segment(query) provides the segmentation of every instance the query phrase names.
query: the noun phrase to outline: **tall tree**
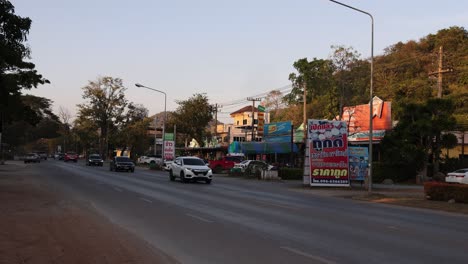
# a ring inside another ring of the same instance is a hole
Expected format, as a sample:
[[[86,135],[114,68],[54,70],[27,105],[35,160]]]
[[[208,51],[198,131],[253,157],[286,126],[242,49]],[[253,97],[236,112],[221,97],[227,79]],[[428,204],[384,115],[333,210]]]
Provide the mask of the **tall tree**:
[[[116,144],[123,147],[123,152],[128,147],[131,153],[137,152],[138,153],[143,153],[147,149],[150,144],[150,139],[147,134],[149,126],[152,120],[148,116],[148,109],[141,105],[137,104],[129,103],[122,123],[114,137]]]
[[[208,97],[204,94],[195,94],[187,100],[177,101],[178,105],[179,105],[175,112],[173,112],[170,122],[171,125],[174,124],[177,126],[177,132],[185,135],[186,140],[196,139],[201,145],[206,135],[206,128],[208,124],[213,118],[213,107],[209,103]]]
[[[268,93],[263,102],[265,106],[270,113],[271,117],[270,116],[271,120],[275,120],[279,113],[279,110],[285,107],[285,104],[283,100],[283,93],[279,90],[273,90]]]
[[[441,143],[442,131],[449,131],[455,127],[455,120],[453,116],[453,102],[448,99],[429,99],[423,104],[419,104],[413,103],[405,105],[404,110],[401,115],[399,122],[392,132],[385,136],[382,142],[383,157],[385,161],[396,164],[402,163],[406,164],[410,164],[421,170],[421,175],[416,178],[417,183],[427,178],[427,165],[431,155],[433,157],[434,173],[438,173],[438,166]]]
[[[316,58],[309,62],[306,58],[297,60],[293,65],[297,72],[289,74],[289,79],[292,83],[293,88],[290,94],[285,96],[285,101],[289,104],[297,104],[303,102],[303,98],[304,86],[307,91],[306,103],[308,104],[314,103],[323,105],[325,103],[325,107],[317,108],[313,107],[313,112],[308,114],[309,117],[314,117],[335,116],[339,114],[338,103],[338,98],[328,95],[336,93],[336,87],[333,76],[334,68],[333,63],[329,60],[318,59]],[[313,102],[317,99],[324,101],[317,102]],[[333,114],[329,112],[333,110]]]
[[[123,86],[122,79],[110,77],[100,77],[95,81],[91,81],[83,88],[83,99],[87,100],[86,103],[78,105],[79,111],[79,118],[84,118],[94,121],[100,132],[100,152],[104,157],[108,157],[109,135],[109,131],[116,128],[123,122],[125,109],[128,103],[125,97],[124,91],[127,89]]]
[[[346,105],[350,105],[352,96],[352,91],[346,82],[347,78],[347,74],[357,62],[359,58],[360,54],[351,47],[341,46],[331,46],[332,50],[332,54],[330,57],[335,69],[335,73],[334,73],[337,84],[337,89],[339,92],[339,116],[341,119],[343,107]],[[334,96],[332,93],[330,96]]]
[[[53,113],[51,108],[52,104],[51,100],[46,98],[29,95],[21,95],[20,99],[23,106],[23,116],[22,120],[12,120],[9,124],[5,126],[4,132],[5,142],[7,142],[14,147],[24,144],[27,144],[40,138],[48,138],[48,139],[56,137],[59,130],[60,124],[59,118]]]
[[[98,153],[102,149],[100,146],[100,136],[98,133],[98,127],[96,123],[89,119],[83,116],[78,116],[74,121],[72,133],[74,134],[85,153],[86,154]]]
[[[14,120],[19,120],[23,119],[24,113],[24,106],[21,99],[22,89],[30,89],[40,84],[48,83],[49,81],[43,78],[42,75],[38,74],[33,63],[25,61],[25,59],[30,59],[30,51],[29,47],[25,45],[32,21],[28,18],[23,18],[15,14],[14,6],[8,0],[0,0],[0,95],[0,152],[2,147],[2,134],[4,129],[4,125]]]

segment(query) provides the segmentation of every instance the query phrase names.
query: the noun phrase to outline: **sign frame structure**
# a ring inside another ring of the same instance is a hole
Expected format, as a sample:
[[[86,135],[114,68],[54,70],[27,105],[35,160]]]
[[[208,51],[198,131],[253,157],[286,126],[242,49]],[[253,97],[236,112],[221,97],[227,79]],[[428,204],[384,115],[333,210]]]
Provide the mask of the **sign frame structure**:
[[[308,119],[308,136],[307,140],[309,147],[310,181],[310,186],[323,186],[346,187],[350,187],[349,170],[348,141],[347,140],[347,125],[345,121],[340,121],[320,120]]]

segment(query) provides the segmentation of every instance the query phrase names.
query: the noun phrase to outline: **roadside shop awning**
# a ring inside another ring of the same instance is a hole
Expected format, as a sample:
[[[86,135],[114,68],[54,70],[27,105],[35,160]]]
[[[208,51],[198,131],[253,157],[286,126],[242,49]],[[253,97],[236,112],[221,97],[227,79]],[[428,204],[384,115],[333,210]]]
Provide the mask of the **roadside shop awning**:
[[[285,153],[298,152],[298,147],[294,144],[292,144],[292,152],[291,149],[291,142],[233,142],[229,147],[229,153],[233,153],[256,154],[276,154],[274,153],[280,154]]]

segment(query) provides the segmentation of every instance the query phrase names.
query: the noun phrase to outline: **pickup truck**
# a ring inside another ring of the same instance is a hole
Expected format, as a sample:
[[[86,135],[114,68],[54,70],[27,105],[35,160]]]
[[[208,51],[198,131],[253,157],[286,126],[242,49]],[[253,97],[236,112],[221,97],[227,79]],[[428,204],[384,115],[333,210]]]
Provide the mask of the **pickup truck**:
[[[141,164],[158,164],[162,165],[163,162],[161,156],[155,155],[149,155],[147,156],[142,156],[139,158],[138,159],[138,163]]]
[[[209,162],[209,166],[213,171],[215,173],[220,173],[225,170],[229,170],[234,167],[235,164],[239,163],[243,160],[243,156],[226,156],[222,158],[217,160],[210,160]]]

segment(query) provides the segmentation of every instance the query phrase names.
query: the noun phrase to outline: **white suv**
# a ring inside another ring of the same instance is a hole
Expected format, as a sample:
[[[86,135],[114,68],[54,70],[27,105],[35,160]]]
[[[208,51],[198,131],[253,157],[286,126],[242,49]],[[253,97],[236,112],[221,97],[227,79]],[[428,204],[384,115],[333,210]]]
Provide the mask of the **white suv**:
[[[169,175],[171,181],[174,181],[176,177],[179,177],[184,183],[190,180],[192,181],[203,180],[208,184],[210,184],[212,180],[212,176],[213,174],[211,169],[207,166],[203,160],[197,157],[192,157],[186,156],[188,157],[179,157],[175,159],[173,163],[170,164]]]

